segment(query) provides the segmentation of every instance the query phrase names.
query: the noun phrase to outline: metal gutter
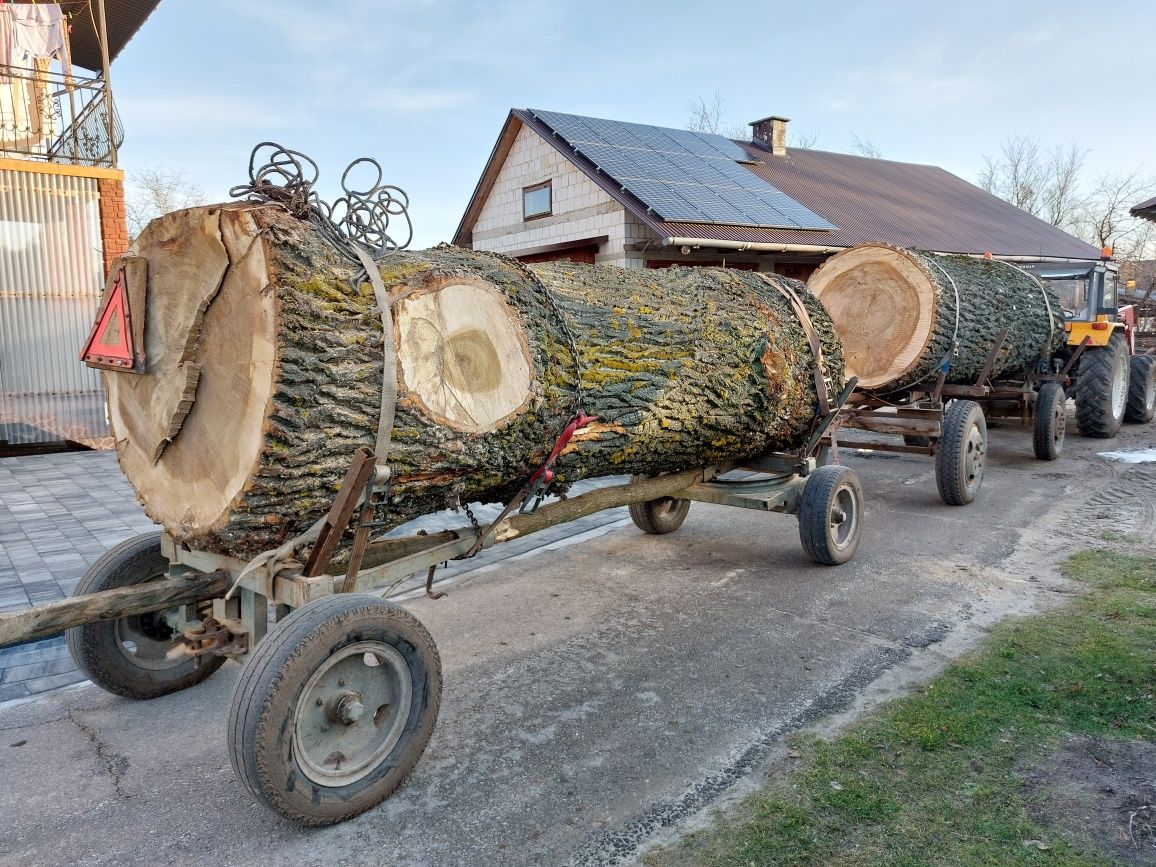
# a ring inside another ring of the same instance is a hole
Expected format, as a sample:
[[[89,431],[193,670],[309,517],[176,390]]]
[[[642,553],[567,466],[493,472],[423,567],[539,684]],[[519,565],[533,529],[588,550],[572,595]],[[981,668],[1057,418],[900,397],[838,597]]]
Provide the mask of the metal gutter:
[[[675,246],[702,247],[757,252],[773,252],[817,254],[831,254],[840,252],[849,248],[842,246],[829,246],[819,245],[739,241],[684,237],[668,237],[661,240],[661,245],[665,247]]]
[[[1102,260],[1099,257],[1094,259],[1085,259],[1070,257],[1062,257],[1019,255],[992,254],[991,258],[1002,261],[1011,262],[1051,262],[1071,264],[1072,263],[1084,263],[1093,264]],[[977,256],[980,254],[968,254],[967,255]]]

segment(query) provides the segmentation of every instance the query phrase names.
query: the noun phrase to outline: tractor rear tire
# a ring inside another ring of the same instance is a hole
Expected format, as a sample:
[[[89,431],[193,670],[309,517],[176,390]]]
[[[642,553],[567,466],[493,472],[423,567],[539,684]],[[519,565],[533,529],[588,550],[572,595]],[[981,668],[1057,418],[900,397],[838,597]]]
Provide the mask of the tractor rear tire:
[[[1131,423],[1146,423],[1152,420],[1156,411],[1156,356],[1132,356],[1130,363],[1130,374],[1128,398],[1123,421]]]
[[[1035,401],[1033,446],[1036,458],[1040,460],[1055,461],[1062,452],[1066,430],[1066,395],[1061,384],[1057,382],[1047,382],[1042,386]]]
[[[936,456],[936,479],[941,498],[947,505],[962,506],[972,503],[981,486],[986,462],[987,440],[987,427],[983,411],[978,403],[968,400],[953,400],[949,405],[942,424],[942,431]]]
[[[1129,367],[1127,346],[1122,335],[1113,334],[1106,346],[1086,350],[1080,360],[1074,391],[1077,424],[1080,434],[1087,437],[1110,438],[1116,436],[1124,419],[1129,387]]]

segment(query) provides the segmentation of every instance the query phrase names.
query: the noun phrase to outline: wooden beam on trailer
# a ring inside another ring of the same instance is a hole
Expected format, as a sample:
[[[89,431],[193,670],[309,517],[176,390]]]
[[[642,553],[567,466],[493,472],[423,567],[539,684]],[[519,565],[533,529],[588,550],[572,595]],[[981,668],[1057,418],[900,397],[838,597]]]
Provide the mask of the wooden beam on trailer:
[[[220,571],[204,574],[193,574],[62,599],[15,612],[0,614],[0,647],[45,637],[66,629],[94,622],[165,610],[213,598],[226,592],[230,584],[228,573]]]

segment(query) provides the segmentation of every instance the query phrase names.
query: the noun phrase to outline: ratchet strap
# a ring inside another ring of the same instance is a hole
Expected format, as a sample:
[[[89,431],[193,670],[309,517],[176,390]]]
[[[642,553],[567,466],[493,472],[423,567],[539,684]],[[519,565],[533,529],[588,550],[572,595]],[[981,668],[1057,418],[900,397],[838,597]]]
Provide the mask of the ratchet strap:
[[[814,361],[813,372],[820,415],[826,415],[830,410],[824,370],[824,362],[821,341],[806,308],[798,294],[788,287],[759,272],[752,272],[761,280],[778,291],[790,304],[799,323],[806,335]]]
[[[377,306],[381,313],[383,354],[382,389],[378,431],[376,440],[374,484],[383,487],[388,484],[390,473],[387,461],[394,423],[397,392],[396,383],[396,349],[390,300],[375,262],[361,245],[354,241],[349,241],[349,246],[356,254],[373,289]],[[230,599],[243,578],[252,571],[261,575],[268,596],[273,597],[273,580],[288,560],[292,559],[298,547],[317,540],[326,525],[328,514],[320,518],[303,533],[286,541],[276,548],[258,554],[242,570],[224,598]],[[360,496],[357,505],[365,508],[368,486]],[[343,527],[336,529],[338,533],[345,531]]]

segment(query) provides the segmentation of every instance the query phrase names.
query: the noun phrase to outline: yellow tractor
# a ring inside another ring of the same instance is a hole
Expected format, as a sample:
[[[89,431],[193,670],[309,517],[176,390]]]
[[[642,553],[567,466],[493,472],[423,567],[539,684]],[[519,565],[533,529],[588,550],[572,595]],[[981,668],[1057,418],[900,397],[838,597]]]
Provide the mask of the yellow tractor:
[[[1039,279],[1047,281],[1061,301],[1065,341],[1052,360],[1053,371],[1060,372],[1076,356],[1068,371],[1071,382],[1068,392],[1075,399],[1077,427],[1084,437],[1114,438],[1123,422],[1145,423],[1151,420],[1156,410],[1156,356],[1135,353],[1135,309],[1130,305],[1118,306],[1118,265],[1111,261],[1111,248],[1105,248],[1100,263],[1068,265],[1037,264],[1029,268]]]

